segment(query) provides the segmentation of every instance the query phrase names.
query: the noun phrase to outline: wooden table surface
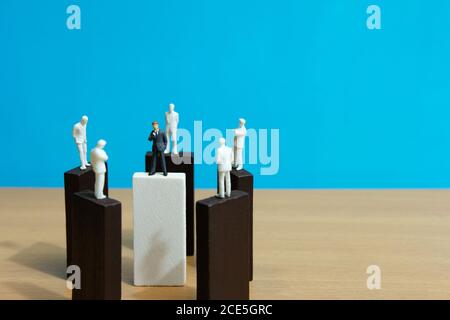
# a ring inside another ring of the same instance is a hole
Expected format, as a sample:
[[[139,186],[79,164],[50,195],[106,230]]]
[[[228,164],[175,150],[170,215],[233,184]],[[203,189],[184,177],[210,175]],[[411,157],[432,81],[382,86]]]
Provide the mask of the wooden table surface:
[[[251,299],[450,299],[450,190],[441,190],[256,190],[254,206],[254,280],[251,284]],[[0,299],[69,299],[71,295],[65,287],[65,222],[63,189],[0,189]],[[195,257],[188,258],[186,287],[133,287],[132,282],[132,228],[131,189],[111,190],[110,196],[123,202],[123,299],[196,299]],[[381,269],[382,288],[378,290],[368,290],[366,284],[367,277],[366,268],[370,265],[378,265]],[[198,190],[196,200],[212,195],[213,190]]]

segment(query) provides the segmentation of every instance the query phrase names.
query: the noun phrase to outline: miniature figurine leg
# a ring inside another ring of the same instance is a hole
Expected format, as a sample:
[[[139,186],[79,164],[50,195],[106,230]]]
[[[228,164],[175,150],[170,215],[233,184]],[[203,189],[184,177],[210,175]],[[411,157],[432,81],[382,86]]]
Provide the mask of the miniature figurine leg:
[[[103,199],[107,197],[103,194],[103,192],[105,181],[105,173],[97,173],[95,174],[96,176],[94,189],[95,191],[95,197],[98,199]]]
[[[177,132],[176,130],[172,130],[171,132],[172,146],[172,153],[176,155],[178,154],[177,145]]]
[[[238,170],[242,170],[243,168],[243,148],[236,148],[235,159],[236,159],[235,164],[237,168],[235,169]]]
[[[169,128],[168,130],[166,127],[165,136],[166,134],[167,143],[166,150],[165,148],[164,153],[168,154],[169,152],[170,154],[170,137],[171,133]]]
[[[151,162],[151,165],[149,175],[151,175],[155,174],[157,161],[158,152],[157,151],[153,151]]]
[[[84,157],[86,158],[84,160],[85,166],[92,166],[88,163],[87,156],[87,144],[85,141],[83,144]]]
[[[159,152],[159,153],[161,156],[161,162],[164,176],[167,176],[167,172],[165,160],[165,156],[163,152]]]
[[[221,198],[225,198],[225,176],[226,172],[223,172],[219,171],[219,184],[218,182],[219,190],[218,197]]]
[[[86,165],[85,161],[86,157],[84,148],[82,143],[77,143],[77,148],[79,153],[80,161],[81,166],[80,167],[81,170],[85,170],[86,169]]]
[[[230,171],[227,171],[225,174],[226,190],[226,196],[229,197],[231,196],[231,184]]]

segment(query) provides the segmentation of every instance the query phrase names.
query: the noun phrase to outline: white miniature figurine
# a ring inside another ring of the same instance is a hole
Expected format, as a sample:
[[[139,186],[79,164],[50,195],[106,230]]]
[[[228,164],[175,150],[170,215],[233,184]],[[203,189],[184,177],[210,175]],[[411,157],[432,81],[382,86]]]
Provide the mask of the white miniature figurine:
[[[243,151],[245,144],[245,139],[247,131],[245,127],[245,123],[246,123],[245,119],[240,118],[242,119],[239,119],[239,127],[234,131],[235,135],[234,140],[234,157],[235,161],[234,163],[234,167],[236,167],[236,170],[242,170],[243,168]]]
[[[103,193],[105,181],[106,166],[105,163],[108,159],[108,157],[104,149],[106,142],[105,140],[98,140],[96,147],[92,149],[90,155],[94,173],[95,173],[95,183],[94,190],[96,199],[103,199],[107,197]]]
[[[172,153],[174,154],[178,154],[177,145],[177,131],[179,120],[179,115],[178,113],[174,111],[175,107],[174,103],[170,103],[169,106],[169,111],[165,113],[166,128],[165,132],[167,140],[168,141],[166,149],[163,153],[170,153],[170,141],[172,145]]]
[[[220,137],[219,142],[219,148],[217,149],[216,160],[218,166],[219,182],[219,192],[217,197],[221,198],[225,198],[225,192],[226,196],[230,197],[231,193],[231,187],[230,172],[232,168],[232,164],[234,159],[233,150],[225,145],[225,139]],[[225,188],[225,183],[226,185],[226,191]]]
[[[88,117],[84,115],[81,119],[80,122],[76,123],[73,127],[72,134],[76,144],[80,159],[81,166],[80,167],[81,170],[85,170],[87,166],[91,166],[90,165],[87,160],[87,137],[86,130],[88,119]]]

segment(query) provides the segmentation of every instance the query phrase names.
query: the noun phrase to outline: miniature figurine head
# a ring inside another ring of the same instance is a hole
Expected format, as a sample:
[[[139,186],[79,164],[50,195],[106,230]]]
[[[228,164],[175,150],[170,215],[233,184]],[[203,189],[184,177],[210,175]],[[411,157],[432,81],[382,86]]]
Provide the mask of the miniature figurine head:
[[[82,117],[80,122],[82,125],[86,125],[88,121],[88,117],[85,115],[83,116]]]
[[[157,121],[153,121],[152,123],[153,129],[157,131],[158,129],[159,131],[159,123]]]
[[[242,127],[244,126],[246,122],[245,119],[241,118],[239,120],[239,126]]]
[[[223,137],[219,139],[219,144],[220,146],[224,146],[225,144],[225,140]]]
[[[100,149],[103,149],[105,146],[107,142],[105,141],[106,140],[100,139],[97,143],[96,147]]]
[[[175,105],[172,103],[170,103],[169,106],[169,112],[173,112],[175,108]]]

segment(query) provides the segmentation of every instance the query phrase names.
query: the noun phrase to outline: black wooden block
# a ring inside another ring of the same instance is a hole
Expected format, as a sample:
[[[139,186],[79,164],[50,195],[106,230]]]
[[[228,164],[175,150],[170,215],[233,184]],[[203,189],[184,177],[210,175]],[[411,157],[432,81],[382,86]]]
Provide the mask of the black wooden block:
[[[75,300],[121,300],[121,203],[116,200],[108,198],[100,200],[96,199],[93,191],[82,191],[84,192],[75,193],[73,197],[72,216],[73,220],[73,251],[72,260],[73,264],[79,266],[81,271],[81,289],[72,289],[72,298]]]
[[[75,168],[64,173],[65,206],[66,222],[66,256],[67,266],[72,265],[72,229],[73,223],[71,213],[72,204],[73,200],[73,194],[85,190],[90,190],[94,191],[95,178],[95,174],[92,169],[93,168],[88,166],[86,170],[82,170],[78,167]],[[108,172],[105,175],[105,181],[104,194],[108,196]]]
[[[253,175],[249,172],[245,170],[232,170],[230,175],[231,179],[231,190],[239,190],[248,193],[249,197],[249,258],[249,280],[252,281],[253,279],[253,198],[254,180]]]
[[[232,169],[230,174],[231,182],[231,190],[239,190],[248,193],[249,197],[249,259],[249,280],[252,281],[253,279],[253,198],[254,180],[253,175],[249,172],[243,169],[239,170]],[[218,185],[217,190],[218,192]]]
[[[196,202],[197,266],[197,299],[204,300],[249,300],[249,274],[248,270],[249,252],[249,219],[248,214],[249,198],[247,193],[236,190],[231,193],[231,198],[220,199],[213,196]]]
[[[179,155],[169,154],[165,154],[166,167],[168,172],[174,172],[185,173],[186,177],[186,251],[188,257],[194,255],[195,246],[194,233],[194,160],[194,153],[190,152],[180,152]],[[149,172],[151,166],[152,152],[147,152],[145,159],[145,171]],[[158,160],[156,171],[158,172],[162,172],[161,164]]]

